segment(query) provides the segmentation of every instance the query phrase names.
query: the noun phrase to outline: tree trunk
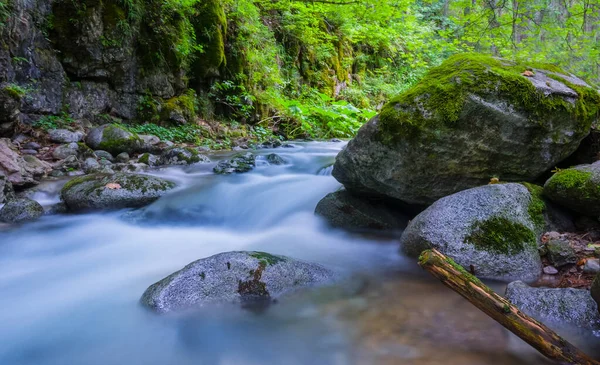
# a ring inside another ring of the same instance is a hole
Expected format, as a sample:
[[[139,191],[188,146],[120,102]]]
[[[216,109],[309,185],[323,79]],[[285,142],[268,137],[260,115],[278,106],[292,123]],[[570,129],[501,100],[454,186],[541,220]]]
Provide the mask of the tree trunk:
[[[427,250],[422,253],[419,259],[420,266],[442,281],[442,283],[454,290],[496,321],[529,344],[545,356],[550,359],[565,363],[587,365],[600,365],[600,362],[593,359],[565,340],[545,325],[526,315],[504,298],[497,294],[478,279],[452,260],[435,250]]]

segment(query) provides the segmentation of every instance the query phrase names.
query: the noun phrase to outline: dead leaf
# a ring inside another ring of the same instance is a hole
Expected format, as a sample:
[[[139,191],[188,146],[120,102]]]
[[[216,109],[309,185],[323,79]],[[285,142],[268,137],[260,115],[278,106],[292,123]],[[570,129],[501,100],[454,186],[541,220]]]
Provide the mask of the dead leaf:
[[[489,184],[498,184],[499,182],[499,178],[495,177],[493,177],[492,179],[491,177]]]
[[[581,259],[577,262],[576,266],[581,266],[585,264],[587,260],[587,258],[583,258]]]
[[[531,70],[527,70],[523,72],[522,75],[528,77],[532,77],[534,76],[534,72],[530,71]]]
[[[105,187],[112,190],[116,190],[121,189],[121,185],[117,183],[109,183],[105,185]]]

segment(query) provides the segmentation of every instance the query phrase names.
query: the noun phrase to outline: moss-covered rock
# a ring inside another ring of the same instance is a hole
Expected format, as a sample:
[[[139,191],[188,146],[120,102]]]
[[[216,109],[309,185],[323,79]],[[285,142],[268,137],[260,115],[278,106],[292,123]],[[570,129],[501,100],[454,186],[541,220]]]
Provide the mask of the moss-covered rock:
[[[243,173],[251,171],[256,165],[256,156],[249,152],[245,153],[240,153],[235,155],[229,160],[220,161],[213,169],[214,173],[218,174],[222,174],[226,175],[234,173]]]
[[[259,301],[266,304],[280,296],[295,289],[329,283],[334,277],[333,273],[320,265],[298,261],[288,257],[259,252],[228,252],[219,254],[193,262],[180,270],[152,285],[146,290],[141,299],[142,304],[159,313],[179,311],[214,303],[238,303],[245,304],[249,301]]]
[[[75,178],[69,181],[62,189],[60,195],[70,211],[131,208],[141,207],[149,204],[161,197],[176,186],[173,182],[151,176],[126,173],[104,174],[99,173]]]
[[[582,165],[556,172],[544,185],[544,194],[558,204],[581,214],[593,216],[600,216],[600,161],[590,165]]]
[[[196,150],[192,148],[188,147],[171,147],[163,152],[160,159],[161,164],[166,165],[187,165],[201,162],[206,163],[210,162],[210,159],[206,156],[201,154]]]
[[[439,67],[433,69],[414,87],[386,104],[379,115],[362,127],[357,135],[339,155],[332,174],[350,190],[386,195],[414,204],[426,205],[442,197],[464,189],[487,183],[492,176],[504,181],[532,181],[574,152],[583,138],[588,134],[592,123],[599,118],[600,94],[581,80],[552,66],[520,64],[477,54],[464,54],[451,57]]]
[[[541,260],[538,251],[538,240],[544,226],[536,223],[536,217],[531,215],[531,206],[537,203],[535,198],[524,185],[514,183],[489,185],[470,189],[440,199],[412,220],[401,237],[402,250],[408,255],[416,257],[424,250],[434,248],[454,259],[457,263],[466,268],[471,268],[476,276],[484,278],[534,280],[541,274]]]
[[[0,222],[13,223],[23,223],[36,220],[44,214],[44,209],[39,203],[31,199],[26,198],[12,199],[0,209]]]
[[[115,155],[117,155],[123,152],[132,153],[140,150],[143,145],[142,139],[134,133],[128,131],[120,125],[114,124],[106,124],[91,130],[86,138],[86,144],[91,148],[95,150],[103,150]]]

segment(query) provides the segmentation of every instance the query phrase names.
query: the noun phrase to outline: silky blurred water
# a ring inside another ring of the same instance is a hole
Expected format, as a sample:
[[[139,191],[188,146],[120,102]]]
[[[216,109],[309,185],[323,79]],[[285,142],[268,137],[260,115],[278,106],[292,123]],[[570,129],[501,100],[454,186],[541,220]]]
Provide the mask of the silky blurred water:
[[[286,160],[285,166],[269,166],[263,158],[252,173],[218,177],[211,173],[214,164],[164,168],[149,173],[176,181],[180,188],[139,212],[122,211],[100,214],[49,216],[35,223],[0,233],[0,365],[136,364],[367,364],[376,363],[435,364],[439,354],[446,364],[540,364],[540,360],[528,350],[515,350],[507,333],[419,270],[413,260],[398,255],[398,237],[376,239],[332,230],[312,214],[320,198],[341,187],[331,176],[331,165],[344,143],[314,143],[296,143],[294,147],[260,152],[264,154],[275,152]],[[297,293],[258,313],[227,305],[202,309],[194,314],[158,316],[139,306],[139,298],[148,286],[196,259],[231,250],[259,250],[319,263],[348,278],[334,285]],[[45,184],[32,196],[45,205],[56,202],[62,181]],[[460,340],[461,333],[476,333],[459,341],[466,346],[434,346],[443,330]],[[459,320],[460,325],[450,330],[443,325]],[[445,301],[456,301],[456,306],[438,306]],[[211,156],[215,161],[229,154]],[[433,332],[416,330],[431,327]],[[418,316],[422,322],[411,323]]]

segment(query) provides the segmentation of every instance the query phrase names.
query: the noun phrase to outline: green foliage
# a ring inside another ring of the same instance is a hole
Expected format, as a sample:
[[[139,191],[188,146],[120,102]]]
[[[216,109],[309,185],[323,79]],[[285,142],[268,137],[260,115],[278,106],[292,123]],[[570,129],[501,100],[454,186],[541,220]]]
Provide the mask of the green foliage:
[[[207,131],[198,125],[191,124],[187,124],[175,127],[164,127],[151,123],[138,125],[129,125],[125,127],[130,131],[140,134],[149,134],[154,135],[164,141],[170,141],[178,143],[202,144],[202,139],[209,135]]]
[[[321,102],[315,102],[304,104],[294,101],[287,101],[286,104],[290,115],[298,122],[286,125],[286,135],[292,138],[296,138],[305,135],[315,138],[331,138],[335,137],[344,138],[351,138],[363,124],[376,114],[374,111],[366,109],[358,109],[351,104],[345,101],[334,101],[325,94],[318,93]]]
[[[0,0],[0,32],[6,25],[6,24],[9,19],[11,10],[11,0]]]
[[[26,89],[16,84],[8,84],[3,87],[3,91],[15,99],[20,99],[24,97],[27,93]]]
[[[59,116],[51,115],[47,115],[43,116],[38,120],[33,123],[33,127],[47,131],[55,129],[72,129],[76,121],[70,117],[67,113],[63,113]]]

